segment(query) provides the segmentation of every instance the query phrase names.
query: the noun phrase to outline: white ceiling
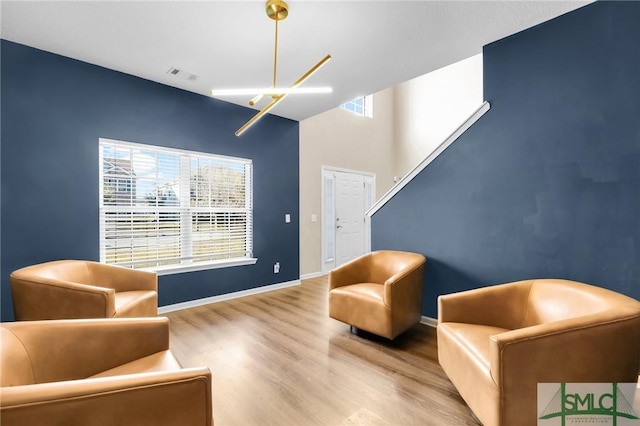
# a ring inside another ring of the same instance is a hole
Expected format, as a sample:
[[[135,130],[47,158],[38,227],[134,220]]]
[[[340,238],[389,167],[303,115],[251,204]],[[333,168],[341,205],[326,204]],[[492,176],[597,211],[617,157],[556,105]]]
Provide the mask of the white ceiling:
[[[304,86],[333,86],[332,94],[290,95],[271,111],[275,115],[301,120],[333,108],[356,97],[376,92],[482,52],[482,46],[585,5],[591,1],[323,1],[289,0],[289,18],[279,24],[278,86],[288,85],[328,53],[334,58],[307,81]],[[212,88],[251,87],[267,87],[271,85],[273,68],[274,22],[266,16],[263,1],[12,1],[2,0],[0,36],[5,39],[208,96]],[[199,76],[195,81],[184,80],[166,73],[172,66]],[[247,106],[248,97],[226,99]]]

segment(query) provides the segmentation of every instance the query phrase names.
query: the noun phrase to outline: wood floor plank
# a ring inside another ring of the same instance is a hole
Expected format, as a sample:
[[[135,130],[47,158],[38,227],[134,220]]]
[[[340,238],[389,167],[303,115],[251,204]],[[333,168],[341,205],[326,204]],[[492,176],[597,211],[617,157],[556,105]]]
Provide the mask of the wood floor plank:
[[[327,296],[327,276],[304,280],[299,286],[169,313],[172,349],[184,366],[208,366],[213,373],[214,417],[216,426],[288,425],[479,425],[438,364],[435,329],[420,323],[392,342],[363,333],[356,335],[350,333],[349,326],[328,317]]]

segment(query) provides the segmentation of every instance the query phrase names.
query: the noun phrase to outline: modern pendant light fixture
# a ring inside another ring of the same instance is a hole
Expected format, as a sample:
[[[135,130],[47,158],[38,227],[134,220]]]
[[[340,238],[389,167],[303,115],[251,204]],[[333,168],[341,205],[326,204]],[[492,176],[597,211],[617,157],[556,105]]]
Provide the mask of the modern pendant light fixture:
[[[281,0],[268,0],[266,3],[266,13],[269,18],[275,21],[275,40],[273,74],[273,82],[271,88],[229,89],[211,90],[211,96],[255,95],[249,102],[250,107],[256,104],[266,96],[271,97],[271,101],[247,122],[235,132],[236,136],[240,136],[244,132],[281,101],[289,94],[324,93],[328,93],[332,91],[331,87],[305,88],[298,87],[303,83],[312,75],[331,59],[331,55],[328,54],[301,76],[289,87],[277,87],[277,80],[278,29],[278,23],[288,17],[288,4]]]

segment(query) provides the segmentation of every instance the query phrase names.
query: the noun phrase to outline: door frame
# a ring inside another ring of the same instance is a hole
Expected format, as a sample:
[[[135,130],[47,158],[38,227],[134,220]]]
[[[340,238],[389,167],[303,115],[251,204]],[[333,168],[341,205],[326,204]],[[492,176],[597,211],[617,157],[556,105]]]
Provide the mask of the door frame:
[[[335,174],[336,172],[360,175],[364,177],[365,184],[369,182],[369,194],[364,193],[365,199],[369,195],[369,208],[376,202],[376,193],[375,189],[376,181],[376,174],[374,173],[330,166],[321,165],[321,233],[322,237],[321,258],[321,263],[322,273],[327,273],[335,267],[335,244],[336,240],[335,235],[335,215],[336,211],[335,196]],[[366,214],[367,208],[364,215],[364,235],[365,241],[364,248],[366,253],[371,250],[370,229],[370,221]],[[333,175],[332,186],[332,214],[329,218],[327,214],[327,195],[327,177]],[[328,245],[330,240],[333,241],[332,257],[327,253]],[[331,229],[326,221],[331,218]],[[333,232],[329,236],[329,228]]]

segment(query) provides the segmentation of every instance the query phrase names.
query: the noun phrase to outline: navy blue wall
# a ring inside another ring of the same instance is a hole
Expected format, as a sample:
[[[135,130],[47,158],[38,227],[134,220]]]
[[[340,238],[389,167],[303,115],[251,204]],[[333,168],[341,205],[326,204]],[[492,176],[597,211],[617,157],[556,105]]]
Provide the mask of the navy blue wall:
[[[609,288],[640,300],[640,48],[640,2],[599,2],[484,47],[484,96],[492,104],[489,112],[422,172],[372,218],[372,249],[392,248],[422,252],[427,258],[423,315],[437,317],[437,295],[492,284],[532,278],[551,277],[571,279]]]
[[[3,40],[1,47],[1,118],[2,122],[1,193],[1,274],[2,320],[13,319],[8,276],[12,270],[26,265],[57,259],[73,258],[99,260],[98,209],[98,141],[100,137],[253,159],[254,168],[254,256],[260,260],[255,265],[163,276],[159,278],[160,306],[266,285],[299,279],[299,135],[298,122],[268,115],[238,139],[234,133],[255,111]],[[278,260],[282,271],[274,276],[272,266]],[[284,223],[284,213],[291,213],[292,223]]]

